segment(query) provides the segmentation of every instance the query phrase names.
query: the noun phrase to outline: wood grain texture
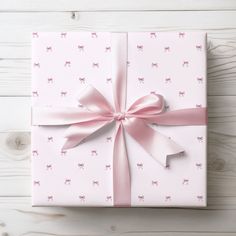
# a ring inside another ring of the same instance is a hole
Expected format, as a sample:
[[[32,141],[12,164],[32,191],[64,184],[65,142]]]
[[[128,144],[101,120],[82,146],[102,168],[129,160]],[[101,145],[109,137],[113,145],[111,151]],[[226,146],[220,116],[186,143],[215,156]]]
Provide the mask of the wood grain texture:
[[[45,0],[21,0],[21,4],[16,0],[9,0],[3,2],[0,7],[0,10],[5,11],[72,11],[76,10],[85,11],[145,11],[151,11],[174,10],[172,11],[181,10],[231,10],[236,9],[236,2],[233,0],[200,0],[196,1],[182,0],[174,0],[176,1],[168,0],[163,1],[159,0],[145,0],[147,1],[140,0],[128,0],[130,1],[122,0],[117,1],[115,0],[99,0],[99,2],[95,0],[91,0],[83,1],[71,0],[68,5],[68,1],[64,0],[53,0],[49,1]]]
[[[187,12],[183,11],[163,12],[156,11],[148,12],[109,12],[102,12],[98,11],[96,12],[27,12],[27,14],[23,12],[4,12],[0,14],[0,48],[1,50],[0,59],[29,59],[31,55],[30,49],[31,33],[35,31],[77,31],[81,30],[94,31],[153,31],[155,30],[160,31],[177,30],[175,31],[188,30],[204,30],[208,32],[209,36],[209,42],[215,56],[221,56],[222,50],[226,51],[224,57],[232,55],[235,50],[236,28],[235,11],[203,11]]]
[[[69,2],[65,0],[50,1],[42,0],[8,0],[0,3],[0,106],[1,110],[0,123],[0,236],[83,236],[87,235],[158,236],[214,236],[229,236],[236,235],[236,227],[235,223],[236,213],[236,0],[201,0],[197,1],[181,0],[167,0],[163,1],[147,0],[122,0],[118,1],[114,0],[87,1],[73,0]],[[209,115],[208,138],[208,207],[200,209],[149,209],[139,208],[135,209],[89,208],[37,207],[31,208],[30,203],[30,73],[31,56],[30,49],[31,31],[76,31],[80,30],[100,31],[110,30],[115,31],[163,31],[204,30],[208,32],[208,99]]]
[[[223,209],[168,209],[156,209],[152,208],[148,209],[142,208],[125,209],[103,208],[61,208],[57,207],[53,208],[33,208],[29,206],[30,202],[30,198],[26,197],[10,198],[2,197],[0,204],[2,223],[1,232],[6,232],[10,235],[28,235],[32,236],[55,235],[59,236],[110,235],[175,235],[207,235],[205,236],[214,235],[234,235],[236,228],[234,220],[236,216],[235,210]],[[12,220],[13,218],[17,223]]]
[[[103,30],[122,31],[126,30],[137,31],[159,30],[161,31],[174,30],[179,31],[184,30],[206,30],[208,33],[208,82],[209,84],[208,95],[234,95],[236,83],[233,78],[236,74],[236,24],[234,11],[210,12],[203,11],[189,12],[181,12],[178,11],[174,12],[92,12],[76,12],[74,15],[69,12],[52,12],[24,13],[4,13],[0,14],[0,79],[0,95],[4,96],[9,95],[30,96],[30,62],[31,57],[30,49],[31,33],[34,31],[54,31]]]

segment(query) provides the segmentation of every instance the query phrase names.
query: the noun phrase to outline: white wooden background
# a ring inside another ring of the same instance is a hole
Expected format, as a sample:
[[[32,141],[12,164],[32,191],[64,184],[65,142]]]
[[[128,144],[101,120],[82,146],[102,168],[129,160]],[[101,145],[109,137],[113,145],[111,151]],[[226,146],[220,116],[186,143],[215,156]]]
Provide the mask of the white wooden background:
[[[166,236],[210,236],[214,235],[221,236],[236,235],[236,0],[105,0],[0,0],[0,170],[0,236],[83,236],[87,235]],[[80,30],[99,31],[107,30],[120,31],[161,31],[174,30],[181,31],[186,30],[197,30],[202,29],[208,31],[208,103],[209,107],[208,152],[208,207],[200,209],[152,209],[70,208],[55,207],[51,208],[31,208],[30,203],[30,37],[32,31],[76,31]]]

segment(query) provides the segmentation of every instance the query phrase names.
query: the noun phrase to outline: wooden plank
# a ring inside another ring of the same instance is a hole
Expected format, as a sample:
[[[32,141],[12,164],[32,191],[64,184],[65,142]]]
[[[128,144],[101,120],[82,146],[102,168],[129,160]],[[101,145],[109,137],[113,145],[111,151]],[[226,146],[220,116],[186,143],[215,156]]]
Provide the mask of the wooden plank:
[[[236,147],[236,96],[210,96],[208,99],[209,112],[208,145],[208,195],[211,197],[236,197],[236,177],[234,173],[236,172],[236,157],[235,159]],[[2,108],[3,114],[7,112],[9,117],[19,117],[17,127],[24,127],[29,132],[21,132],[17,131],[11,132],[0,132],[0,186],[5,186],[0,189],[0,196],[30,196],[30,164],[29,160],[30,152],[30,133],[29,135],[30,125],[29,119],[30,115],[30,97],[20,98],[14,97],[16,98],[0,98],[0,104],[5,104]],[[9,120],[8,130],[15,126],[14,120],[13,118],[11,123]],[[0,125],[0,130],[4,130],[5,124],[3,121]],[[7,115],[3,120],[8,120]]]
[[[222,60],[222,62],[227,62],[227,59],[230,58],[235,59],[236,43],[236,25],[234,29],[226,30],[228,29],[205,30],[208,32],[208,56],[209,62],[213,67],[218,65],[214,63],[214,59]],[[1,55],[0,60],[9,59],[31,59],[31,48],[30,35],[32,31],[27,31],[19,37],[14,37],[16,36],[14,30],[7,32],[5,31],[6,34],[5,37],[0,38],[0,47]],[[168,29],[164,29],[160,30],[158,29],[154,29],[161,31],[168,31]],[[177,30],[182,30],[178,28],[171,29],[175,31]],[[17,31],[17,25],[15,29]],[[1,27],[0,31],[1,33]]]
[[[88,30],[92,31],[96,30],[107,31],[105,30],[120,31],[148,31],[153,30],[162,31],[175,30],[179,31],[184,30],[206,30],[209,34],[210,47],[214,56],[222,56],[221,51],[225,52],[225,56],[231,56],[235,51],[236,25],[235,16],[234,11],[224,12],[179,12],[175,12],[112,12],[75,12],[73,16],[70,12],[55,12],[21,13],[0,13],[0,49],[1,53],[0,58],[5,59],[15,59],[20,58],[28,59],[31,57],[30,48],[31,33],[34,31],[71,31]],[[224,21],[220,20],[224,16]]]
[[[30,152],[30,137],[29,133],[11,132],[13,133],[0,133],[0,185],[0,196],[30,196],[30,164],[29,160]],[[236,160],[235,156],[236,150],[236,137],[232,137],[227,135],[219,134],[209,130],[208,135],[208,197],[234,197],[234,204],[236,204],[236,178],[235,174],[236,168]]]
[[[206,29],[209,33],[208,54],[208,75],[209,87],[208,91],[209,95],[234,95],[236,83],[234,79],[236,71],[236,27],[235,12],[231,11],[223,12],[180,12],[175,12],[117,12],[113,13],[107,12],[84,12],[75,14],[75,18],[71,19],[71,14],[66,12],[56,12],[51,13],[47,12],[33,13],[0,13],[0,48],[1,52],[0,69],[0,95],[5,96],[9,95],[30,96],[30,35],[32,31],[46,31],[54,30],[61,31],[66,30],[70,31],[85,30],[111,30],[115,31],[130,30],[139,30],[143,31],[152,30],[159,30],[163,31],[170,30],[181,30],[185,29],[192,30]]]
[[[30,98],[20,97],[0,97],[1,118],[0,119],[0,132],[6,132],[9,130],[13,131],[14,130],[21,131],[25,131],[30,129]]]
[[[208,108],[209,124],[208,129],[213,132],[220,133],[225,135],[236,136],[236,126],[233,125],[236,121],[236,96],[208,96]],[[0,123],[0,132],[15,131],[25,131],[30,132],[30,97],[0,97],[1,116]]]
[[[235,18],[235,11],[198,11],[194,12],[182,11],[158,11],[144,12],[146,11],[134,12],[111,12],[73,12],[73,14],[70,12],[29,12],[25,13],[21,12],[2,12],[0,15],[1,42],[13,42],[18,39],[21,42],[29,42],[30,36],[28,33],[34,31],[76,31],[80,30],[103,31],[107,30],[118,31],[124,31],[167,30],[181,30],[192,29],[199,30],[204,29],[210,32],[218,29],[231,30],[231,29],[235,32],[236,25]],[[216,36],[221,36],[225,32],[216,32]],[[15,34],[19,38],[12,38]]]
[[[127,209],[101,208],[86,208],[40,207],[30,207],[30,198],[11,198],[0,198],[0,230],[3,236],[8,235],[47,236],[76,236],[103,235],[142,236],[146,235],[151,236],[155,235],[160,236],[178,236],[182,235],[187,236],[196,236],[202,235],[207,236],[220,235],[224,236],[235,235],[236,229],[234,222],[236,215],[236,209],[227,210],[207,209],[164,209],[152,208],[148,209],[140,208]]]
[[[227,116],[223,110],[218,113],[220,121],[218,121],[216,126],[214,121],[213,123],[211,118],[209,118],[208,145],[208,197],[234,197],[236,202],[236,175],[234,174],[236,171],[236,133],[231,134],[235,136],[228,135],[233,127],[235,127],[236,123],[235,109],[232,113]],[[30,196],[30,164],[29,160],[30,152],[30,134],[22,132],[2,132],[0,135],[0,186],[7,186],[4,188],[0,188],[0,196]],[[233,120],[232,117],[234,117],[234,121],[231,123],[231,127],[224,127],[224,123],[229,119]],[[222,126],[223,130],[218,131],[218,126]],[[225,107],[225,111],[230,109],[229,106]],[[214,114],[214,110],[210,111],[212,116]],[[213,119],[217,119],[217,115],[215,115]],[[222,102],[218,105],[221,106]]]
[[[7,59],[31,59],[31,40],[30,36],[34,29],[38,29],[37,25],[21,32],[20,36],[16,37],[20,30],[22,26],[18,25],[14,25],[11,30],[3,30],[3,28],[0,28],[0,35],[3,35],[0,39],[0,48],[1,54],[0,60]],[[208,42],[209,60],[214,61],[215,57],[217,59],[226,60],[231,57],[233,58],[236,50],[236,26],[232,29],[224,29],[226,28],[212,29],[212,30],[201,28],[208,33]],[[176,31],[187,30],[191,31],[191,28],[192,27],[180,28],[174,25],[173,28],[168,28],[164,27],[163,29],[157,27],[153,29],[159,31],[169,31],[171,30]],[[146,29],[136,29],[136,31],[147,31],[152,29],[147,26],[146,25]],[[53,31],[53,28],[42,28],[41,31]],[[57,31],[59,32],[64,30],[66,31],[70,29],[66,28],[58,28]],[[79,26],[75,31],[84,31],[86,30]],[[92,27],[87,29],[86,31],[92,31],[96,29]],[[201,30],[200,26],[199,28],[193,28],[192,30]],[[112,30],[107,27],[107,31]]]
[[[30,59],[6,59],[0,60],[0,96],[31,96],[31,78]],[[236,80],[234,79],[236,75],[236,51],[235,55],[231,57],[227,57],[223,50],[220,56],[214,56],[209,54],[210,59],[208,59],[208,95],[211,96],[226,96],[224,95],[232,96],[236,95]],[[218,48],[219,50],[220,44]]]
[[[8,95],[14,96],[16,95],[21,96],[30,95],[30,85],[31,87],[30,79],[31,81],[30,75],[31,71],[30,70],[30,60],[20,60],[14,60],[8,59],[6,60],[0,60],[0,96],[10,96]]]
[[[159,11],[172,10],[176,11],[177,10],[231,10],[236,9],[236,4],[234,0],[199,0],[194,2],[186,0],[178,0],[174,1],[170,0],[161,1],[149,0],[144,1],[140,0],[132,0],[128,1],[122,0],[119,1],[113,0],[108,1],[104,0],[100,0],[99,2],[95,0],[80,1],[72,0],[69,2],[65,0],[56,1],[56,0],[47,1],[45,0],[34,0],[33,2],[29,0],[21,0],[20,2],[16,0],[9,0],[3,2],[0,7],[0,11],[73,11],[77,10],[84,11],[123,11],[137,11],[141,10],[150,11],[158,10]]]
[[[208,204],[207,208],[199,208],[197,209],[201,211],[204,210],[236,210],[236,197],[232,197],[222,196],[224,197],[218,196],[220,197],[214,196],[208,196]],[[29,196],[0,196],[0,209],[6,208],[6,209],[10,208],[14,205],[19,206],[17,207],[22,207],[21,209],[25,208],[27,206],[28,208],[31,204],[31,197]],[[46,210],[50,209],[50,207],[34,207],[30,209],[33,210],[41,210],[45,209]],[[0,218],[0,227],[1,225],[1,216]],[[152,208],[150,209],[154,209],[156,208]],[[77,209],[79,208],[78,206]],[[53,209],[52,207],[51,210]]]

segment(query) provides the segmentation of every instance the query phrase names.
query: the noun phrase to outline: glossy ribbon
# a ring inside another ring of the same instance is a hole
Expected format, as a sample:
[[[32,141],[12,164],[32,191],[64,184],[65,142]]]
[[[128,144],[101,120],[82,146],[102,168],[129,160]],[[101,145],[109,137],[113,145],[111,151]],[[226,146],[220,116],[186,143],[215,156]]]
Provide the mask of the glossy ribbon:
[[[184,151],[184,149],[167,137],[151,128],[149,124],[155,123],[159,125],[206,125],[207,121],[206,108],[194,108],[177,110],[168,112],[164,110],[164,99],[161,95],[152,93],[142,97],[137,100],[126,110],[127,50],[127,33],[111,33],[112,51],[112,66],[113,80],[114,108],[96,88],[89,86],[81,93],[78,99],[85,109],[69,107],[33,107],[32,112],[32,124],[46,126],[69,125],[65,134],[66,141],[62,149],[67,149],[75,147],[83,141],[90,135],[114,121],[116,124],[116,131],[113,152],[113,184],[114,206],[130,206],[131,202],[131,180],[129,164],[124,133],[125,131],[135,140],[156,160],[165,167],[167,156],[177,154]]]

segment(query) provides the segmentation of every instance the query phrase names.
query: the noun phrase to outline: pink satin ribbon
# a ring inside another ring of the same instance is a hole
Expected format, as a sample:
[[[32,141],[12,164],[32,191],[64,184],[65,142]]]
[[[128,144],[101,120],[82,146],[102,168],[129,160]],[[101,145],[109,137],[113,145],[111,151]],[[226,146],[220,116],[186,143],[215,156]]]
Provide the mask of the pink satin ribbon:
[[[161,125],[206,125],[207,121],[207,113],[206,108],[191,108],[166,112],[164,108],[164,98],[158,94],[149,94],[140,98],[133,103],[130,108],[126,109],[126,105],[127,55],[127,33],[111,33],[112,51],[112,71],[114,102],[115,104],[114,109],[102,94],[92,86],[88,86],[79,97],[79,101],[87,110],[79,108],[67,107],[32,107],[32,124],[46,126],[69,125],[65,134],[66,141],[62,149],[67,149],[72,148],[78,145],[90,135],[114,121],[116,124],[116,131],[113,152],[113,185],[114,205],[123,207],[131,205],[131,180],[129,164],[124,133],[125,131],[135,140],[156,160],[165,167],[167,156],[177,154],[185,150],[172,140],[151,128],[149,124],[154,123]]]

